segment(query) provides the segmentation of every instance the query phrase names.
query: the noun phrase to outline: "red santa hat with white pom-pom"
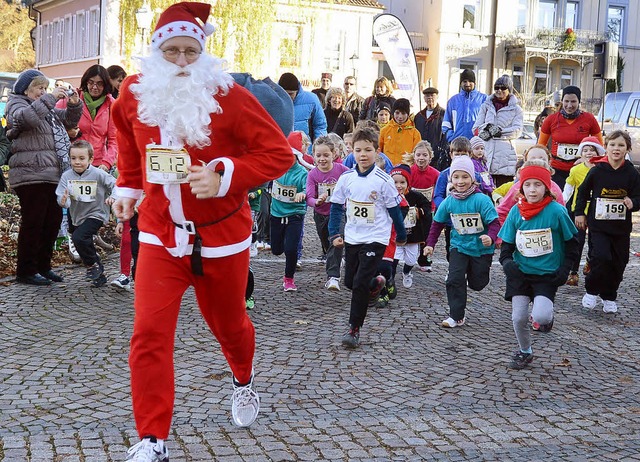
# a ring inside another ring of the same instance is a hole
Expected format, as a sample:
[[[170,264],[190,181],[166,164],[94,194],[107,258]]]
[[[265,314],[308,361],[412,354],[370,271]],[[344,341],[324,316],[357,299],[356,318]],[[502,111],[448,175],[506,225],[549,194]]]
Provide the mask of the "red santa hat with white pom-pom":
[[[196,2],[183,2],[169,6],[160,16],[151,39],[151,44],[153,49],[157,49],[167,40],[174,37],[191,37],[197,40],[204,50],[206,38],[213,33],[215,29],[213,25],[207,22],[211,8],[211,4]]]

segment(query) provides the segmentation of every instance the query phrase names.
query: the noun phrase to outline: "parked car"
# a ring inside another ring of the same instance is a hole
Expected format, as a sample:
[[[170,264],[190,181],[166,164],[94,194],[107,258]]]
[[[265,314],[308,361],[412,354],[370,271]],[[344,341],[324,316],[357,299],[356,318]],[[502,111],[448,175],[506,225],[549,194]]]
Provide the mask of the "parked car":
[[[630,157],[636,168],[640,168],[640,92],[621,92],[617,93],[610,93],[605,96],[604,104],[600,109],[598,113],[597,118],[603,130],[603,136],[614,130],[624,130],[628,132],[632,140],[632,146]]]
[[[520,158],[523,156],[525,150],[531,146],[537,143],[537,139],[534,133],[534,126],[532,122],[524,122],[522,132],[519,138],[518,138],[513,141],[517,156]]]

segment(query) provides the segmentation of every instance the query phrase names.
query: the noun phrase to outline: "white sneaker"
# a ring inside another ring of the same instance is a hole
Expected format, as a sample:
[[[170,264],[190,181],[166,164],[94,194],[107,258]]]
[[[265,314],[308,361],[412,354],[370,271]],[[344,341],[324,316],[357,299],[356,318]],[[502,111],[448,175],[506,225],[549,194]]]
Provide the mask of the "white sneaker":
[[[131,285],[130,280],[126,275],[122,274],[119,274],[121,275],[109,283],[114,287],[119,289],[123,289],[129,291],[131,290]]]
[[[616,313],[618,310],[617,305],[615,301],[607,300],[603,300],[603,311],[606,313]]]
[[[82,260],[73,242],[71,235],[68,235],[68,244],[69,254],[71,258],[74,263],[80,263]]]
[[[257,241],[256,244],[256,248],[259,250],[263,250],[265,246],[265,243],[261,241]]]
[[[339,279],[335,277],[330,277],[327,281],[325,285],[325,288],[329,290],[336,291],[340,291],[340,288]]]
[[[407,273],[409,274],[402,273],[402,278],[403,286],[406,288],[411,288],[413,283],[413,274],[411,273]]]
[[[260,400],[258,395],[252,388],[254,375],[252,370],[251,378],[249,384],[242,386],[236,385],[235,377],[233,380],[232,410],[232,416],[234,424],[240,427],[246,427],[251,425],[257,417],[260,407]]]
[[[465,324],[466,320],[466,318],[461,319],[463,320],[458,321],[452,320],[454,319],[450,317],[442,321],[442,326],[448,328],[452,328],[459,327]]]
[[[250,257],[256,257],[258,254],[258,245],[257,241],[250,244]]]
[[[157,439],[155,443],[149,438],[144,438],[138,443],[131,447],[127,452],[128,457],[126,460],[130,462],[160,462],[169,461],[168,451],[162,439]]]
[[[271,245],[268,243],[264,243],[264,245],[263,249],[266,251],[272,250],[271,249]]]
[[[596,307],[598,300],[598,296],[586,293],[585,294],[582,299],[582,306],[585,308],[592,309]]]

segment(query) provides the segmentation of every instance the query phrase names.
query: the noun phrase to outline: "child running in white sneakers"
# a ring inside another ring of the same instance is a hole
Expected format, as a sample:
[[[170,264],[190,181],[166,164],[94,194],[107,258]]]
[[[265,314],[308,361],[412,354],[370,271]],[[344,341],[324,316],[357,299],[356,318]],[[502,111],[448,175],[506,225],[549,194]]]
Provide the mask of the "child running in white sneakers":
[[[59,206],[68,208],[72,223],[72,239],[79,254],[87,269],[86,278],[95,287],[100,287],[106,284],[107,280],[104,274],[104,267],[94,245],[93,237],[104,224],[110,220],[110,206],[114,200],[110,196],[115,184],[115,178],[106,172],[91,165],[93,154],[93,148],[91,144],[83,139],[75,142],[71,145],[70,152],[71,168],[63,173],[56,190]]]
[[[342,338],[342,344],[348,348],[355,348],[359,346],[360,331],[365,319],[368,307],[375,304],[385,283],[384,276],[376,276],[379,264],[389,241],[392,221],[397,234],[397,244],[406,243],[406,233],[401,212],[399,206],[401,199],[390,176],[380,169],[375,163],[375,157],[378,146],[378,136],[372,129],[357,129],[353,135],[354,154],[357,164],[355,168],[345,173],[340,177],[331,197],[331,207],[329,225],[330,238],[334,246],[339,247],[345,246],[345,286],[352,290],[349,330]],[[347,220],[343,238],[340,231],[344,205],[347,209]]]
[[[402,274],[402,283],[405,288],[411,288],[413,284],[413,279],[412,268],[416,265],[420,251],[420,243],[424,244],[426,237],[424,229],[431,224],[431,203],[425,196],[411,189],[411,170],[409,166],[404,164],[399,164],[392,169],[391,176],[395,183],[396,188],[399,194],[405,198],[408,204],[408,210],[404,220],[405,228],[407,232],[407,243],[404,245],[398,245],[395,252],[392,268],[392,277],[395,277],[397,266],[401,259],[404,263]],[[428,220],[428,224],[423,223]]]
[[[441,203],[435,214],[424,252],[428,256],[432,255],[439,236],[447,224],[451,223],[451,237],[449,261],[449,269],[446,281],[447,298],[451,316],[441,322],[443,327],[450,328],[463,326],[466,320],[467,286],[475,291],[481,291],[489,282],[490,271],[495,242],[499,228],[499,223],[497,213],[489,196],[482,193],[476,180],[473,162],[468,156],[458,156],[453,158],[450,169],[450,186],[447,198]]]
[[[512,301],[512,321],[519,347],[508,367],[515,369],[523,369],[533,360],[530,331],[528,327],[529,315],[529,304],[533,304],[531,315],[533,322],[549,326],[553,324],[554,300],[558,287],[565,283],[574,259],[578,258],[577,230],[570,219],[566,208],[555,201],[551,191],[551,176],[547,163],[542,160],[527,161],[519,172],[521,196],[516,206],[511,209],[499,233],[502,240],[500,259],[506,278],[505,299]]]
[[[283,285],[284,291],[296,291],[297,287],[295,284],[294,277],[298,260],[298,250],[300,241],[302,237],[302,232],[306,210],[305,193],[308,170],[292,157],[293,164],[285,174],[273,182],[271,195],[272,199],[270,212],[271,216],[270,224],[271,250],[274,255],[280,255],[285,254],[285,273],[283,279]]]
[[[340,268],[344,249],[333,246],[329,239],[329,232],[328,227],[331,204],[329,200],[339,178],[342,174],[349,169],[340,163],[334,162],[336,151],[335,145],[328,136],[320,136],[314,141],[312,149],[314,159],[316,166],[308,173],[306,187],[306,201],[308,206],[314,208],[314,220],[317,232],[321,242],[323,253],[326,257],[326,269],[327,279],[325,289],[340,291]]]
[[[630,237],[632,229],[632,221],[631,212],[640,210],[640,175],[631,162],[625,159],[626,154],[631,150],[632,142],[627,132],[617,130],[610,133],[605,140],[606,157],[595,163],[578,190],[578,196],[575,209],[575,222],[578,229],[589,229],[591,248],[590,271],[585,278],[586,293],[581,302],[585,308],[594,309],[600,296],[603,302],[603,312],[608,313],[615,313],[618,309],[616,302],[618,289],[629,259]],[[587,213],[586,208],[588,200],[590,205]]]
[[[577,198],[577,190],[583,182],[590,170],[594,165],[590,160],[596,160],[600,157],[605,155],[605,151],[598,138],[594,136],[590,136],[583,139],[579,146],[578,151],[582,161],[572,167],[563,189],[563,197],[566,204],[571,203],[569,215],[572,220],[576,220],[574,214]],[[575,260],[566,284],[570,286],[577,286],[579,281],[578,271],[580,263],[580,259]],[[579,229],[577,237],[579,244],[579,254],[581,255],[583,250],[586,238],[586,230]],[[589,244],[587,254],[587,263],[588,265],[590,250],[591,246]]]

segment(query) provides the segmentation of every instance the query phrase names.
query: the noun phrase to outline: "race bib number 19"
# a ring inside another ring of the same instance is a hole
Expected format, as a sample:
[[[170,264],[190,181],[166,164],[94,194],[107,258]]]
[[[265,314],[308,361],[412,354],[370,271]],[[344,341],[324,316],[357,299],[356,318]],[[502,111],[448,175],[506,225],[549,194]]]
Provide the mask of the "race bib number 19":
[[[75,180],[71,180],[69,183],[69,190],[71,198],[76,201],[81,202],[93,202],[96,200],[97,190],[97,181],[94,180],[90,181]]]
[[[623,202],[623,199],[613,199],[597,198],[596,202],[595,217],[596,220],[625,220],[627,209]]]
[[[148,182],[156,184],[174,184],[185,183],[191,163],[189,153],[183,148],[176,148],[158,145],[148,145],[146,152],[146,173]]]

